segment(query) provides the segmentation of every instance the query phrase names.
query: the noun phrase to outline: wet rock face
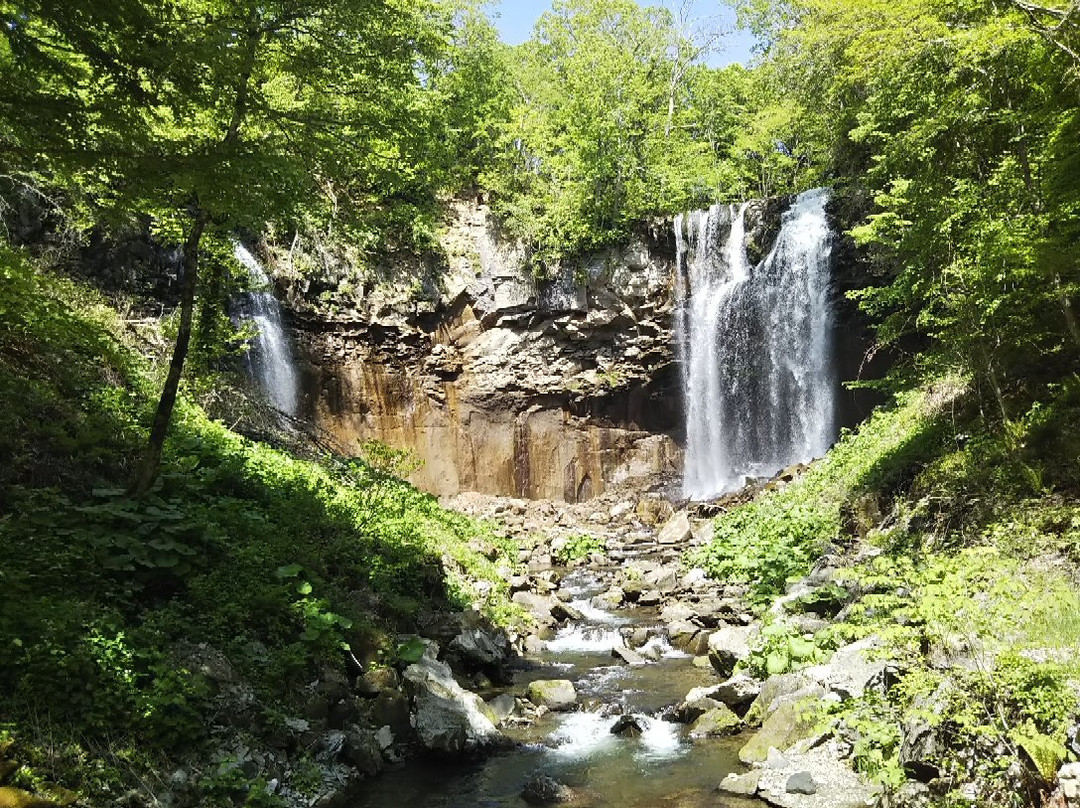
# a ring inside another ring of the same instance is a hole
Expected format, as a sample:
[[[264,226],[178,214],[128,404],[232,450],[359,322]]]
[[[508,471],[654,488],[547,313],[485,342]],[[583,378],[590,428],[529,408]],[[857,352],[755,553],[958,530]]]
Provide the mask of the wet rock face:
[[[370,438],[415,450],[425,465],[411,477],[418,486],[441,496],[465,491],[579,502],[599,495],[613,483],[679,472],[682,454],[672,437],[682,422],[677,373],[672,354],[671,319],[674,248],[663,225],[654,234],[645,230],[626,247],[590,256],[543,279],[534,276],[521,249],[500,236],[485,207],[458,204],[442,241],[451,265],[439,276],[440,289],[398,294],[364,291],[332,310],[298,301],[294,318],[308,364],[305,383],[307,412],[347,450]]]

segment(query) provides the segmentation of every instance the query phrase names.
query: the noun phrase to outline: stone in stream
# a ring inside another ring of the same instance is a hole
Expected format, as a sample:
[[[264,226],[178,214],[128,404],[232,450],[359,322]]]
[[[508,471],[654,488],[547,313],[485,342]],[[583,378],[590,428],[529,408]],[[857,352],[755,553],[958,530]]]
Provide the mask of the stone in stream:
[[[677,723],[692,724],[709,711],[722,706],[720,702],[708,697],[701,697],[685,701],[676,706],[671,715]]]
[[[692,738],[719,737],[730,735],[738,732],[741,727],[742,723],[738,716],[724,705],[719,705],[699,717],[690,728],[689,733]]]
[[[644,585],[640,578],[636,579],[625,579],[622,583],[621,587],[625,601],[629,603],[637,603],[644,591]]]
[[[591,602],[594,607],[606,610],[614,610],[622,606],[625,599],[624,591],[618,587],[613,587],[603,593],[592,598]]]
[[[577,694],[573,683],[568,680],[537,680],[528,684],[527,695],[530,701],[537,706],[541,706],[553,711],[565,711],[573,709],[577,702]]]
[[[629,735],[632,737],[639,737],[643,732],[643,728],[637,718],[630,714],[625,714],[620,716],[610,730],[611,734],[618,735]]]
[[[649,590],[642,592],[637,601],[638,606],[649,607],[659,605],[663,599],[662,593],[656,589],[649,589]]]
[[[556,621],[552,614],[553,608],[558,602],[554,597],[539,595],[529,591],[522,591],[514,594],[511,598],[513,602],[523,607],[535,617],[541,625],[553,625]]]
[[[487,706],[490,711],[497,719],[499,723],[506,721],[515,711],[517,706],[517,702],[514,696],[509,693],[504,693],[491,699],[487,702]]]
[[[646,659],[640,654],[624,646],[618,646],[613,648],[611,653],[612,657],[634,667],[648,664]]]
[[[555,601],[552,605],[550,612],[553,617],[560,622],[567,621],[579,621],[584,618],[583,614],[577,609],[569,604],[559,601]]]
[[[536,773],[527,780],[521,793],[522,799],[530,805],[549,805],[563,803],[573,800],[574,794],[572,790],[547,775]]]
[[[709,652],[710,632],[702,630],[693,635],[689,641],[684,646],[687,653],[697,656],[704,656]],[[712,662],[710,657],[709,662]]]
[[[405,669],[404,678],[413,701],[415,731],[423,747],[430,752],[447,755],[459,755],[502,744],[504,739],[487,714],[486,706],[480,697],[460,687],[454,679],[449,666],[436,660],[425,658]]]
[[[668,624],[667,628],[669,640],[672,646],[681,650],[686,650],[700,631],[699,627],[691,623],[681,621]]]

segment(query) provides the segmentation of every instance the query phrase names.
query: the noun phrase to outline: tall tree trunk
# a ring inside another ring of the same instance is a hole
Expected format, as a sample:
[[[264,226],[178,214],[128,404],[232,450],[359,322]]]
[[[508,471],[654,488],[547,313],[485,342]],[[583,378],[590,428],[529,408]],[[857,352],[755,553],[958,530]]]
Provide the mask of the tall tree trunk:
[[[198,276],[199,247],[209,217],[202,209],[198,208],[183,248],[180,311],[180,323],[166,380],[153,421],[149,441],[130,488],[129,492],[137,496],[145,494],[152,486],[158,475],[164,442],[169,428],[178,392],[179,385],[191,338],[194,305]]]
[[[184,365],[191,340],[194,303],[197,285],[200,243],[210,215],[196,203],[195,216],[183,248],[181,299],[180,307],[181,319],[169,370],[155,415],[147,448],[129,490],[136,496],[146,494],[158,476],[164,442],[169,429]],[[247,38],[247,47],[236,85],[236,94],[229,126],[222,140],[222,146],[229,147],[238,141],[241,127],[246,117],[252,76],[258,48],[265,31],[257,25],[259,12],[256,7],[251,13]]]

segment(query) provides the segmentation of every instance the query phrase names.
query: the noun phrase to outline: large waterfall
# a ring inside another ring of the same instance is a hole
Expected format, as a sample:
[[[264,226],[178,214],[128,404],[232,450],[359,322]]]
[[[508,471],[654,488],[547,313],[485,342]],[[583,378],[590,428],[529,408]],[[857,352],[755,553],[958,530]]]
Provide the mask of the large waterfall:
[[[257,259],[240,242],[234,244],[234,254],[239,263],[246,268],[255,288],[243,296],[240,307],[241,316],[252,321],[258,330],[246,357],[249,372],[264,390],[273,406],[289,416],[296,416],[298,400],[298,378],[291,349],[285,332],[280,304],[270,290],[270,280]]]
[[[747,206],[717,206],[677,217],[675,224],[678,258],[676,328],[676,348],[682,372],[687,434],[683,490],[686,496],[700,500],[740,487],[747,477],[767,476],[793,463],[807,461],[824,453],[835,438],[836,382],[832,341],[833,317],[830,300],[830,260],[832,237],[825,213],[828,191],[820,189],[802,193],[782,218],[781,229],[771,252],[756,266],[750,266],[745,249],[745,217]]]

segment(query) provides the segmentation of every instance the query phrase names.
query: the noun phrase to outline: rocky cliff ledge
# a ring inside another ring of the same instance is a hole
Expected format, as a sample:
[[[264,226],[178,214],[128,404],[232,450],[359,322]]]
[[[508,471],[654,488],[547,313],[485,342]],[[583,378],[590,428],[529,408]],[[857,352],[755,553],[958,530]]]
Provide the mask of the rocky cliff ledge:
[[[471,491],[497,495],[580,502],[626,483],[640,489],[677,479],[682,467],[682,400],[671,332],[676,268],[675,239],[670,219],[642,225],[627,245],[569,262],[555,276],[537,277],[530,268],[526,250],[503,236],[487,208],[472,201],[450,205],[440,239],[445,261],[427,265],[402,262],[383,277],[358,278],[347,269],[324,272],[317,284],[291,290],[294,320],[306,360],[306,413],[348,451],[369,438],[416,451],[425,466],[411,477],[419,487],[442,496]],[[755,261],[770,250],[791,198],[752,203],[747,212],[748,250]]]
[[[310,294],[294,304],[300,342],[309,361],[306,402],[317,423],[347,448],[369,438],[414,449],[426,465],[412,477],[416,485],[439,495],[468,491],[581,502],[614,485],[678,472],[682,454],[675,440],[681,419],[677,372],[672,357],[671,320],[674,243],[669,224],[645,228],[625,247],[588,257],[552,278],[535,278],[523,250],[502,237],[484,205],[454,204],[441,239],[449,265],[390,284],[313,303]]]

